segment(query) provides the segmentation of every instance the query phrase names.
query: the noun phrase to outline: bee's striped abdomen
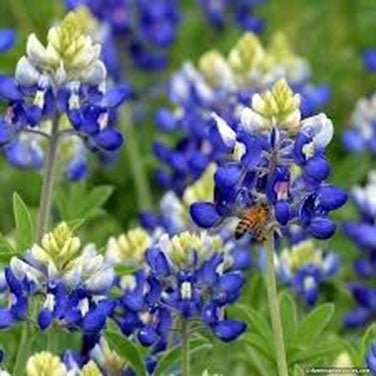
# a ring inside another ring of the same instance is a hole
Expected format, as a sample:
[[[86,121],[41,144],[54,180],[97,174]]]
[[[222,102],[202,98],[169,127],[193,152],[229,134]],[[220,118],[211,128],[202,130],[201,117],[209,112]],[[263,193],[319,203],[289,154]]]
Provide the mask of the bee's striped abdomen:
[[[235,230],[235,239],[237,239],[237,240],[243,237],[246,233],[250,231],[250,229],[252,226],[252,220],[249,218],[245,216],[239,222]]]

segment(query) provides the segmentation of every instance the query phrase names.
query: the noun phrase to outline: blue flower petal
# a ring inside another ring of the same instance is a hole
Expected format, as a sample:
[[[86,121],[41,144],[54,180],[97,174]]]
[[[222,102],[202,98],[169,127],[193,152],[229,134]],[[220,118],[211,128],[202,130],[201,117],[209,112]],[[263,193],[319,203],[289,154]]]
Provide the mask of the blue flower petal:
[[[328,239],[333,236],[336,230],[336,225],[329,219],[328,218],[316,217],[311,222],[308,229],[309,231],[315,238],[324,240]]]
[[[4,329],[10,327],[13,323],[13,317],[9,309],[4,308],[0,308],[0,329]]]
[[[42,331],[50,327],[51,324],[53,320],[53,314],[50,309],[44,308],[40,311],[40,312],[38,316],[38,324]]]
[[[290,219],[291,215],[290,205],[284,200],[279,200],[275,205],[275,216],[278,222],[283,226],[287,224]]]
[[[0,52],[4,52],[7,51],[12,48],[15,43],[16,38],[16,34],[14,30],[10,29],[2,29],[4,30],[0,30]]]
[[[207,202],[198,202],[190,205],[190,214],[192,219],[196,225],[202,228],[210,228],[214,226],[220,218],[219,214],[217,212],[215,207],[213,203]]]
[[[319,182],[324,180],[329,176],[330,172],[330,164],[324,158],[320,157],[315,157],[317,158],[311,158],[307,163],[304,170],[304,176],[315,181],[319,181]]]
[[[167,276],[170,272],[170,268],[167,260],[166,257],[159,247],[151,247],[153,248],[149,248],[146,252],[146,260],[148,264],[153,271],[155,273],[159,276]]]
[[[225,320],[215,324],[212,328],[215,335],[215,336],[222,340],[226,342],[232,341],[236,339],[245,331],[247,326],[244,322],[240,321],[229,320]]]
[[[114,151],[120,148],[122,145],[124,141],[122,134],[121,134],[113,128],[109,127],[106,127],[106,128],[94,136],[93,139],[94,143],[100,148],[109,151]]]
[[[139,341],[140,341],[141,345],[148,347],[152,345],[158,341],[159,336],[155,329],[154,329],[150,327],[146,327],[141,329],[140,329],[137,336]]]
[[[345,204],[348,198],[347,193],[342,189],[335,187],[325,186],[320,188],[319,193],[320,206],[325,210],[328,211],[334,210],[339,208]]]
[[[16,82],[13,78],[7,76],[1,75],[0,76],[0,98],[3,99],[13,101],[18,101],[22,100],[22,94]]]

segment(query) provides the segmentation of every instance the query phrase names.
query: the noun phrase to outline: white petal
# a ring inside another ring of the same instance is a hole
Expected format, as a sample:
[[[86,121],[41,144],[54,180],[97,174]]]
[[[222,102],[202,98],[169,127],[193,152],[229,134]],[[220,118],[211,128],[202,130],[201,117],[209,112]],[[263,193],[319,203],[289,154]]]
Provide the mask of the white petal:
[[[87,69],[83,71],[81,75],[81,81],[90,85],[98,85],[102,83],[106,78],[107,72],[106,68],[102,61],[98,60]]]
[[[255,133],[253,132],[259,133],[263,131],[268,128],[268,124],[266,120],[260,115],[259,114],[248,107],[245,107],[241,110],[240,115],[240,123],[244,130],[250,133]]]
[[[37,84],[41,76],[37,69],[35,68],[25,56],[23,56],[18,62],[16,67],[15,76],[16,79],[19,84],[25,86],[31,86]]]
[[[325,148],[330,142],[333,136],[334,131],[332,122],[325,114],[321,113],[318,115],[313,116],[302,121],[301,126],[301,131],[308,131],[312,135],[315,146],[318,147]]]
[[[212,112],[211,117],[215,120],[217,127],[217,128],[222,140],[226,146],[231,147],[235,146],[236,138],[236,134],[234,130],[229,126],[225,120],[216,114]]]
[[[37,64],[37,65],[41,64],[43,65],[47,63],[47,51],[46,49],[41,43],[38,39],[35,34],[31,34],[28,38],[27,43],[27,53],[28,57],[32,60],[32,62]]]

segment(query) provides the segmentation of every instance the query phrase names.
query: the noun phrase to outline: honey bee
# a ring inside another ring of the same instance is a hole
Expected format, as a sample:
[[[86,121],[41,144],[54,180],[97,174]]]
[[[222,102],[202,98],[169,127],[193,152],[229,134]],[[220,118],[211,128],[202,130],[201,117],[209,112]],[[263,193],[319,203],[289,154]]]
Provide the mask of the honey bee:
[[[248,233],[258,242],[265,241],[266,237],[267,227],[268,221],[270,217],[270,211],[267,205],[263,204],[255,204],[249,208],[242,211],[240,219],[236,227],[234,235],[237,240],[241,238]]]

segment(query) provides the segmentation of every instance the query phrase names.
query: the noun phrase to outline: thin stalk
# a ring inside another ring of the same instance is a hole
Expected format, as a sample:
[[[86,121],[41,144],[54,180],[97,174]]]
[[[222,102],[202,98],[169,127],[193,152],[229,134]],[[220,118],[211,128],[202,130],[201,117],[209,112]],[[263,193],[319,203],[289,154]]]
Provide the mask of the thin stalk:
[[[182,376],[189,376],[190,369],[189,366],[189,333],[188,322],[184,317],[182,320],[182,333],[181,331],[182,339]]]
[[[274,231],[269,231],[266,242],[267,256],[267,289],[270,314],[274,338],[275,347],[277,354],[277,358],[278,372],[279,376],[288,376],[288,370],[286,358],[285,343],[284,345],[283,331],[280,312],[276,280],[276,275],[274,261]]]
[[[59,116],[60,115],[56,114],[53,121],[51,136],[49,142],[49,148],[47,156],[46,166],[44,172],[42,189],[40,198],[40,202],[39,211],[36,230],[38,243],[42,239],[43,235],[47,232],[49,223],[52,199],[53,195],[54,179],[55,175],[56,163],[58,158],[59,140]]]
[[[27,356],[28,348],[27,350],[28,328],[28,324],[25,320],[22,324],[20,342],[19,340],[18,348],[16,356],[12,374],[15,376],[18,376],[23,375],[24,369],[24,360]]]
[[[36,32],[35,28],[25,5],[22,1],[18,0],[8,0],[8,4],[14,18],[17,23],[18,29],[21,30],[27,35],[32,32]]]
[[[121,110],[121,119],[127,140],[125,147],[125,152],[127,155],[136,191],[138,206],[140,211],[149,211],[153,208],[152,197],[149,182],[146,175],[143,160],[144,159],[140,151],[138,141],[132,120],[132,111],[130,105],[124,105]]]

